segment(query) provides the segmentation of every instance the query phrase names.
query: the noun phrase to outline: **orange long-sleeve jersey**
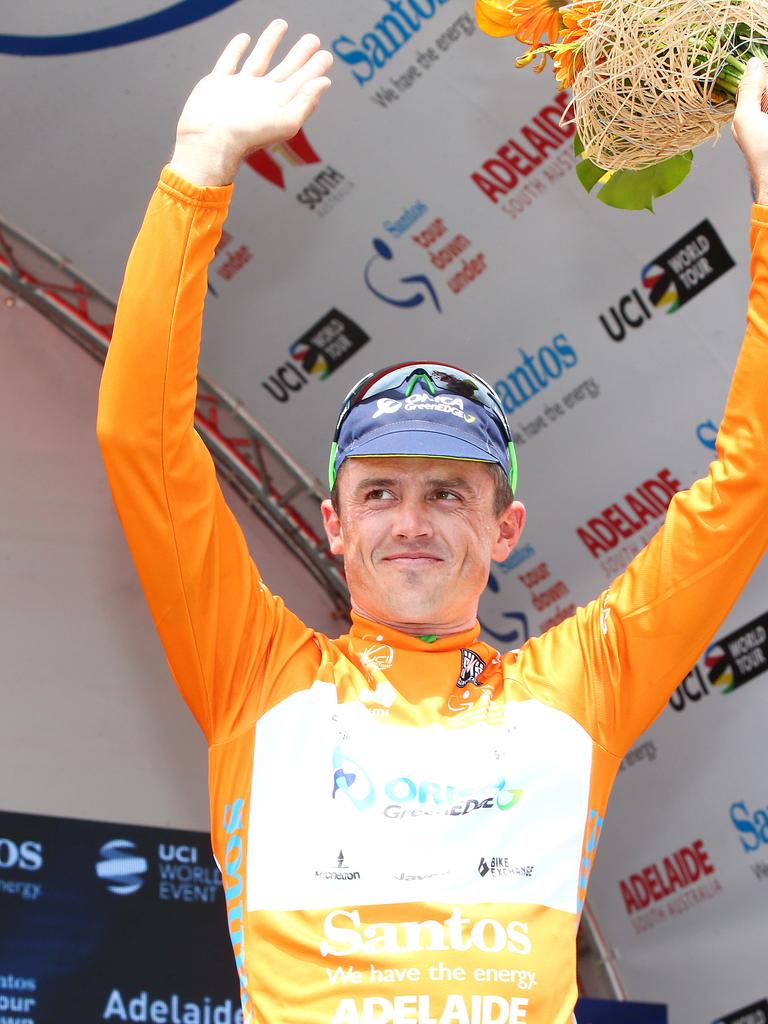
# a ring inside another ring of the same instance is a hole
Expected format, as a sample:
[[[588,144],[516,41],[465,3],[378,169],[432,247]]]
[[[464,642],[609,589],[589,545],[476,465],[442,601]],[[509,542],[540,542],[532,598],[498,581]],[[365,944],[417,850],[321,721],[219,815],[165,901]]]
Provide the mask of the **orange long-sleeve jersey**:
[[[768,404],[763,397],[768,369],[768,208],[754,207],[753,280],[746,333],[709,475],[673,498],[662,530],[605,592],[571,618],[512,652],[501,654],[478,639],[478,628],[429,643],[354,616],[351,633],[333,640],[306,627],[263,583],[216,482],[213,464],[193,425],[198,353],[207,272],[227,209],[232,188],[198,188],[165,169],[130,258],[100,393],[99,434],[113,494],[174,678],[209,741],[212,842],[225,885],[229,927],[240,981],[243,1020],[273,1024],[562,1024],[570,1020],[576,998],[575,935],[612,782],[624,751],[656,716],[719,625],[766,547],[768,536]]]

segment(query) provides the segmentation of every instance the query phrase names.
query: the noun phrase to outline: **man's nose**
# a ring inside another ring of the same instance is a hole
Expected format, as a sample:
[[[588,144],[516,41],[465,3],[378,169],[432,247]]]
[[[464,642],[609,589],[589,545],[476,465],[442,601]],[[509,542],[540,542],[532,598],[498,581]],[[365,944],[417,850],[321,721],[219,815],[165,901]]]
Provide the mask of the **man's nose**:
[[[406,497],[400,501],[393,523],[393,531],[394,535],[405,538],[414,538],[432,536],[432,527],[429,512],[426,502],[416,497],[410,498]]]

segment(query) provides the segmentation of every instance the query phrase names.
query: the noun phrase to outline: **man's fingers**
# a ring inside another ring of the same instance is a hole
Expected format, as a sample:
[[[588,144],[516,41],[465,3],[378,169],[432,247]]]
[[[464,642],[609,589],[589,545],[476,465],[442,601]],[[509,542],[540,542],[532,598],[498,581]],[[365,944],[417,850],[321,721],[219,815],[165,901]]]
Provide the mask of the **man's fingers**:
[[[213,74],[232,74],[236,73],[238,65],[250,42],[250,36],[245,33],[240,33],[229,42],[215,64],[213,70]]]
[[[289,101],[285,108],[286,114],[290,123],[294,125],[298,131],[315,109],[321,96],[331,86],[331,80],[326,77],[314,78],[304,85],[300,91]]]
[[[760,109],[763,95],[766,88],[766,68],[764,63],[760,58],[752,57],[748,62],[741,82],[738,89],[737,108],[749,112]]]
[[[243,65],[242,72],[258,76],[266,74],[274,55],[288,28],[287,22],[282,19],[274,19],[260,35],[251,53]]]
[[[308,34],[301,37],[294,45],[289,52],[277,66],[269,73],[269,77],[276,82],[283,82],[298,70],[303,67],[306,63],[320,48],[320,40],[316,35]]]
[[[306,88],[308,84],[325,75],[333,63],[333,55],[328,51],[321,50],[316,53],[297,70],[293,73],[285,84],[286,94],[290,96],[295,96]]]

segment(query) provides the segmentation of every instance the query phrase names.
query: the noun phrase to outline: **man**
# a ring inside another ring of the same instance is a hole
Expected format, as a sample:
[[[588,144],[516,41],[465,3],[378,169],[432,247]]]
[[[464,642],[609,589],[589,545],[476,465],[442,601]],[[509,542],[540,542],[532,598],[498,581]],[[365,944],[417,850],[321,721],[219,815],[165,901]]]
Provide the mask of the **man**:
[[[111,486],[173,674],[209,741],[212,842],[222,872],[245,1021],[273,1024],[565,1024],[576,1002],[575,937],[611,785],[625,750],[657,715],[721,621],[765,549],[768,532],[768,406],[762,397],[768,364],[768,208],[754,207],[754,277],[747,331],[709,476],[673,499],[660,534],[598,599],[520,650],[500,654],[478,639],[476,609],[492,560],[503,560],[516,544],[525,518],[514,497],[514,454],[499,403],[480,379],[450,367],[419,362],[369,377],[348,397],[337,426],[329,467],[334,497],[322,507],[331,550],[344,558],[352,605],[352,631],[334,641],[302,624],[263,584],[215,481],[214,467],[193,427],[197,359],[207,269],[220,233],[237,168],[247,153],[295,134],[327,86],[331,57],[305,36],[272,71],[268,70],[286,23],[272,22],[243,62],[249,37],[235,38],[183,108],[173,160],[165,169],[130,259],[102,386],[98,428]],[[768,201],[768,118],[759,111],[766,76],[759,61],[749,66],[737,113],[737,134],[750,164],[758,202]]]

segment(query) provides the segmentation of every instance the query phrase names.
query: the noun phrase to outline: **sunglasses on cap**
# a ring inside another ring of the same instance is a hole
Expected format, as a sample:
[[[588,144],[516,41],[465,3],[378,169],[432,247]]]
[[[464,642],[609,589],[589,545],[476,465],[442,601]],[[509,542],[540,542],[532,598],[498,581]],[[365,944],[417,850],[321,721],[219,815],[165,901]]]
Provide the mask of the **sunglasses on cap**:
[[[343,425],[351,410],[360,403],[388,391],[399,390],[405,386],[405,397],[409,396],[419,381],[434,397],[439,390],[471,400],[484,407],[491,415],[499,427],[506,442],[509,459],[508,480],[513,494],[516,489],[518,472],[516,454],[511,432],[501,400],[491,386],[477,374],[470,373],[450,364],[429,362],[425,363],[401,363],[366,375],[351,388],[343,402],[333,436],[329,461],[329,486],[332,491],[336,478],[336,459],[339,439]]]

